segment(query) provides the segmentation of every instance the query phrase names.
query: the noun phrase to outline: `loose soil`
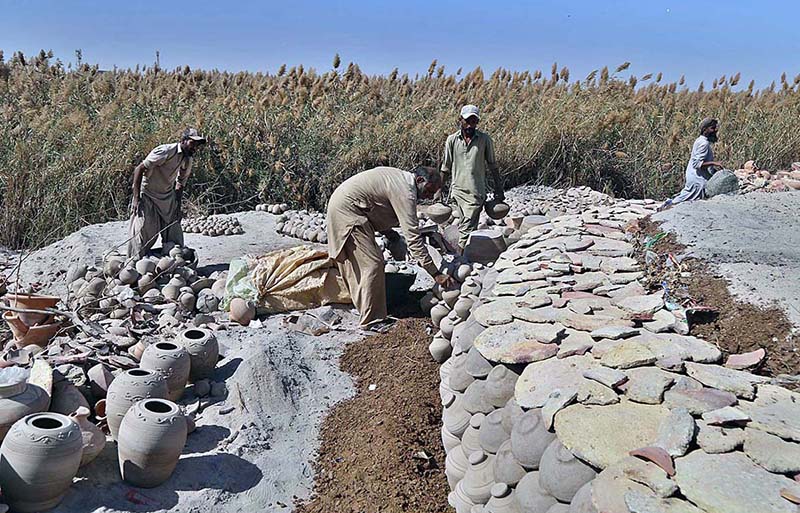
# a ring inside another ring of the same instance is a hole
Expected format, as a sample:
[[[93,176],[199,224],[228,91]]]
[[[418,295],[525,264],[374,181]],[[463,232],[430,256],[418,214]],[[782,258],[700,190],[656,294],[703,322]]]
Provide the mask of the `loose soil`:
[[[340,362],[342,370],[354,376],[357,382],[357,393],[355,397],[337,405],[323,423],[321,448],[316,466],[316,488],[311,501],[297,505],[297,513],[386,513],[403,512],[426,513],[444,512],[448,510],[447,497],[448,489],[444,469],[445,455],[440,437],[441,407],[438,391],[438,365],[431,359],[427,349],[429,336],[426,332],[426,320],[418,318],[400,319],[388,333],[372,336],[350,344]]]
[[[712,307],[713,312],[696,316],[691,325],[691,334],[714,343],[727,355],[751,351],[763,347],[767,352],[767,359],[755,373],[770,376],[800,373],[800,337],[792,333],[792,325],[784,311],[777,306],[762,308],[735,298],[731,293],[726,279],[715,275],[707,262],[690,257],[682,261],[679,268],[665,266],[666,256],[671,254],[677,257],[685,252],[687,248],[678,242],[674,234],[668,233],[649,249],[659,255],[658,261],[648,266],[645,285],[652,290],[661,290],[661,283],[666,281],[672,298],[681,303],[692,301],[696,304]],[[644,240],[662,233],[660,224],[647,218],[639,222],[639,239],[641,250],[637,254],[643,265],[645,259]]]

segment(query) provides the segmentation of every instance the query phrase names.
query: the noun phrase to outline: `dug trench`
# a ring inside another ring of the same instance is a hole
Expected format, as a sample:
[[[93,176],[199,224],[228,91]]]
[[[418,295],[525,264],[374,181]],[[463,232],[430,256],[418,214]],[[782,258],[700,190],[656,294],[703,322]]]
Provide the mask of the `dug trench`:
[[[341,369],[355,378],[358,389],[354,397],[335,406],[322,424],[321,445],[316,465],[315,491],[310,500],[295,505],[298,513],[378,513],[412,512],[419,513],[435,513],[448,511],[447,496],[448,488],[444,470],[445,455],[440,435],[441,417],[441,403],[438,392],[439,366],[431,358],[427,348],[430,336],[426,330],[428,322],[419,311],[418,316],[401,319],[387,333],[371,336],[349,344],[340,361]]]

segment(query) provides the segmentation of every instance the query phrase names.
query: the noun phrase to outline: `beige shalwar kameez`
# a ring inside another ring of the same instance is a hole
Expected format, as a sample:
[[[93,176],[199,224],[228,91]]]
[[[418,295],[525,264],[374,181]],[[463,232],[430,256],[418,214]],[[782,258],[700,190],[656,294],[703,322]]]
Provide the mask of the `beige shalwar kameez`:
[[[364,171],[348,179],[337,188],[329,199],[327,214],[328,249],[346,283],[355,307],[359,311],[361,327],[387,318],[386,294],[383,256],[375,240],[375,232],[381,232],[399,226],[404,233],[410,254],[432,276],[437,275],[437,268],[426,248],[418,227],[417,210],[417,190],[413,173],[389,167],[380,167]]]
[[[487,171],[495,171],[497,167],[493,142],[489,135],[477,130],[468,145],[460,130],[448,136],[445,145],[441,168],[442,172],[446,174],[452,173],[450,188],[450,201],[456,215],[459,219],[459,245],[464,248],[471,232],[477,229],[482,208],[486,199],[487,181]]]
[[[141,193],[138,211],[133,213],[130,220],[129,229],[128,256],[134,258],[142,258],[154,244],[157,236],[161,234],[162,244],[169,241],[182,246],[184,239],[179,217],[179,207],[175,190],[176,179],[180,176],[186,176],[191,172],[192,158],[184,153],[179,143],[161,145],[152,150],[142,163],[145,168],[141,186]]]

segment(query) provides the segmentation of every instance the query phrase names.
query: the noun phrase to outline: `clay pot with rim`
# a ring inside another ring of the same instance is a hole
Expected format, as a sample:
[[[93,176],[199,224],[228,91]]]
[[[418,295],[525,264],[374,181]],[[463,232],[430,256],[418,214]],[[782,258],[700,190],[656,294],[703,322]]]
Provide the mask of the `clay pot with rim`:
[[[459,484],[468,498],[475,504],[485,504],[491,496],[491,489],[495,481],[493,469],[493,457],[481,451],[477,451],[468,456],[469,465],[462,480]]]
[[[81,406],[70,416],[76,421],[80,428],[82,440],[82,456],[80,462],[81,467],[86,465],[93,461],[102,451],[106,443],[106,436],[100,428],[88,420],[90,413],[89,408]]]
[[[76,422],[68,417],[57,413],[46,412],[30,414],[13,425],[0,447],[0,485],[3,491],[3,497],[13,511],[22,513],[44,511],[52,508],[59,504],[75,477],[80,465],[82,454],[82,441],[80,428]]]
[[[109,387],[107,395],[106,410],[107,421],[112,438],[117,441],[119,434],[119,428],[126,413],[135,403],[145,399],[155,398],[166,399],[168,394],[167,382],[163,375],[156,371],[139,368],[126,371],[118,375]]]
[[[140,365],[142,369],[150,370],[159,372],[165,377],[168,389],[168,399],[176,401],[182,396],[189,376],[191,363],[190,356],[186,349],[171,342],[158,342],[147,347],[142,354]]]
[[[185,444],[187,436],[187,422],[179,407],[173,402],[162,399],[145,399],[134,404],[125,415],[120,426],[118,444],[118,456],[120,470],[123,480],[136,486],[150,488],[160,485],[172,475]]]
[[[426,211],[426,215],[433,221],[438,224],[444,223],[451,217],[452,213],[452,207],[450,207],[441,203],[436,203],[429,206]]]
[[[240,298],[233,298],[230,303],[229,319],[243,326],[248,326],[255,316],[255,306],[250,302]]]
[[[43,388],[24,381],[0,384],[0,439],[2,441],[15,422],[29,414],[46,411],[49,405],[49,396]]]
[[[4,296],[10,306],[16,308],[40,310],[48,308],[54,308],[56,304],[60,301],[60,298],[56,296],[52,296],[26,293],[8,293]]]
[[[179,340],[190,355],[190,380],[195,381],[199,379],[208,378],[212,376],[218,360],[219,354],[219,345],[215,336],[210,330],[202,328],[189,328],[180,333]]]

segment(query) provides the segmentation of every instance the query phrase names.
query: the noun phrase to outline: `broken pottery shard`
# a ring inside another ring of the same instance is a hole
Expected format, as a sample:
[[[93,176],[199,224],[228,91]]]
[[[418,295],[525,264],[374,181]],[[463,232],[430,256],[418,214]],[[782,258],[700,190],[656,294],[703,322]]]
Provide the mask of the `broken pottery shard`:
[[[471,262],[478,262],[483,263],[494,262],[507,248],[505,240],[500,230],[476,230],[471,233],[464,249],[464,255],[467,260]]]
[[[629,378],[626,396],[633,401],[648,404],[660,404],[663,400],[664,391],[674,383],[675,376],[656,367],[642,367],[628,370],[627,374]]]
[[[742,425],[750,421],[750,417],[736,407],[730,406],[719,409],[703,413],[702,418],[706,423],[712,426],[719,426]]]
[[[557,309],[555,306],[545,306],[538,308],[518,308],[513,314],[514,318],[528,322],[537,323],[553,323],[560,322],[565,319],[569,315],[566,311]],[[543,297],[548,298],[548,296],[544,296]]]
[[[800,401],[800,394],[772,385],[759,385],[755,402],[743,402],[739,407],[752,419],[747,428],[755,428],[795,442],[800,442],[800,409],[798,405]]]
[[[624,494],[625,505],[630,513],[705,513],[687,501],[675,498],[665,498],[649,496],[635,491],[630,491]]]
[[[677,485],[669,478],[664,470],[651,462],[647,461],[631,456],[627,456],[618,463],[623,469],[623,475],[633,481],[644,485],[651,489],[658,496],[664,498],[674,495],[677,491]]]
[[[741,371],[726,368],[714,365],[707,365],[690,362],[686,362],[686,368],[687,374],[709,387],[730,392],[741,398],[752,400],[755,396],[755,389],[753,383],[763,381],[763,378]]]
[[[665,471],[667,475],[672,476],[675,474],[675,470],[672,458],[663,448],[655,446],[646,446],[629,451],[629,456],[635,456],[654,463]]]
[[[620,399],[616,392],[610,388],[594,381],[586,380],[578,387],[577,401],[586,405],[605,405],[617,403]]]
[[[606,513],[628,513],[628,509],[625,503],[625,496],[630,493],[635,493],[649,497],[658,498],[650,488],[627,478],[624,474],[624,461],[620,461],[602,471],[592,483],[592,494],[591,501],[597,512]]]
[[[606,326],[590,332],[591,338],[598,339],[609,339],[614,340],[631,337],[638,334],[639,330],[631,327],[621,326]]]
[[[698,430],[696,438],[697,443],[707,454],[716,454],[730,452],[735,450],[743,446],[745,439],[744,429],[738,428],[724,428],[716,426],[711,426],[701,420],[696,422]]]
[[[612,368],[602,366],[586,371],[583,375],[587,378],[595,381],[611,388],[616,388],[627,381],[628,381],[628,377],[626,373]]]
[[[561,411],[555,418],[555,426],[560,440],[576,456],[597,467],[604,468],[627,455],[630,450],[646,445],[656,439],[658,427],[663,419],[669,414],[669,410],[660,406],[644,405],[622,400],[620,403],[603,406],[588,406],[580,404],[571,405]]]
[[[792,474],[800,472],[800,444],[785,441],[778,437],[757,429],[745,429],[744,452],[756,463],[770,472],[784,474]]]
[[[558,389],[565,393],[569,391],[577,391],[578,387],[586,380],[582,377],[584,372],[599,365],[590,355],[582,355],[559,359],[553,358],[546,360],[532,363],[526,366],[516,384],[515,389],[515,399],[522,408],[541,408],[546,402],[551,392]]]
[[[594,341],[587,333],[580,331],[569,329],[565,330],[566,336],[560,341],[557,356],[559,358],[564,358],[575,355],[582,355],[589,351],[593,347]]]
[[[548,359],[557,353],[559,347],[555,343],[564,331],[564,327],[558,324],[536,324],[519,321],[515,321],[509,324],[490,327],[477,336],[474,341],[474,347],[489,361],[512,364],[519,363],[528,363]]]
[[[516,308],[515,301],[506,299],[500,299],[482,305],[475,309],[472,315],[482,326],[487,327],[511,323],[513,320],[513,313]]]
[[[684,456],[695,437],[695,433],[697,429],[695,421],[686,409],[680,408],[670,411],[670,415],[663,420],[658,429],[658,433],[655,445],[664,449],[671,457]]]
[[[633,322],[602,314],[588,315],[578,314],[573,312],[568,312],[560,322],[566,326],[573,329],[590,332],[612,325],[628,327],[633,326]]]
[[[795,494],[800,493],[800,484],[783,476],[772,474],[753,463],[747,456],[738,452],[709,455],[701,451],[694,451],[676,461],[676,472],[675,479],[683,495],[690,501],[708,513],[750,513],[759,512],[782,513],[797,513],[797,506],[788,501],[781,496],[781,491],[785,489]]]
[[[633,296],[615,299],[612,303],[616,306],[632,314],[653,314],[657,311],[663,308],[664,304],[663,298],[660,295],[655,294],[651,295]]]
[[[657,357],[647,346],[632,339],[627,339],[620,342],[604,353],[600,359],[601,364],[611,367],[625,369],[646,365],[650,365],[656,361]]]
[[[664,397],[664,403],[668,408],[685,407],[692,415],[700,415],[706,412],[715,410],[736,404],[738,401],[735,395],[729,392],[708,388],[703,388],[698,390],[680,390],[672,389],[665,392]]]
[[[730,355],[725,363],[725,367],[740,370],[756,367],[762,363],[766,356],[766,352],[764,348],[759,349],[746,353]]]
[[[649,322],[644,322],[643,327],[647,330],[654,333],[660,333],[668,331],[674,326],[676,319],[672,313],[665,309],[657,310],[653,315],[653,320]]]
[[[555,390],[550,395],[546,403],[542,408],[542,417],[545,424],[545,427],[548,431],[552,429],[553,424],[556,413],[560,411],[575,400],[577,396],[577,392],[574,390],[563,393],[559,390]]]

